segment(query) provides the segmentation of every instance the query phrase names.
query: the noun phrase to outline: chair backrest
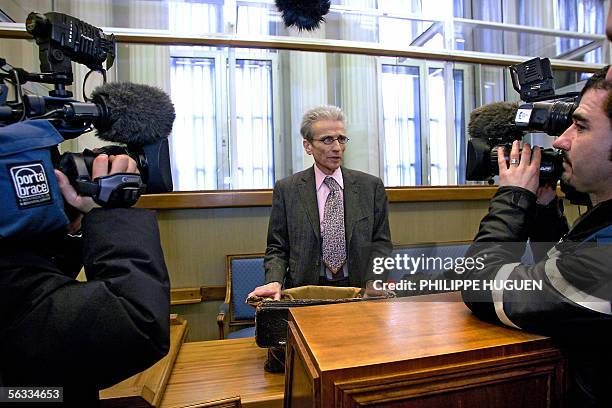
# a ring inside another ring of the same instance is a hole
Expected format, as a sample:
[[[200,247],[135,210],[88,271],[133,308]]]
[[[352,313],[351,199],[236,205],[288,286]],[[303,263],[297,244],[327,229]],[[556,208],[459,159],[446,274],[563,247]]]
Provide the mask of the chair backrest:
[[[226,301],[229,301],[229,308],[230,312],[229,321],[229,325],[252,324],[255,318],[255,309],[251,306],[245,303],[246,297],[252,290],[258,286],[263,285],[265,277],[263,264],[264,254],[248,254],[244,255],[226,255],[227,286]]]
[[[390,256],[394,257],[399,253],[403,258],[404,254],[410,257],[439,258],[443,260],[447,258],[458,259],[456,258],[464,257],[468,249],[474,241],[451,241],[447,242],[402,245],[395,246]],[[399,282],[407,272],[406,270],[399,270],[395,268],[389,271],[387,282]],[[522,264],[533,264],[533,254],[530,245],[527,244],[521,260]],[[427,268],[424,272],[441,272],[445,269],[431,268]]]
[[[395,258],[399,253],[402,257],[405,255],[411,258],[434,258],[438,259],[452,258],[453,260],[464,256],[472,241],[451,241],[447,242],[414,244],[394,246],[391,256]],[[410,273],[404,269],[397,269],[395,268],[389,271],[388,282],[399,282],[405,274]],[[441,272],[443,269],[438,270],[434,267],[422,269],[416,272]]]

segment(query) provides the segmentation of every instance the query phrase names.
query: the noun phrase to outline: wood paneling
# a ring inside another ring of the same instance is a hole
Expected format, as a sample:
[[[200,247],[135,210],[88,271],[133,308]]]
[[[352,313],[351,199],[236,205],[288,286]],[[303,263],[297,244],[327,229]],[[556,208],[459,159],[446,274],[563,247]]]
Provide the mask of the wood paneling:
[[[226,286],[208,286],[185,288],[171,288],[171,305],[196,304],[205,301],[217,301],[225,299]]]
[[[244,207],[272,206],[272,190],[241,190],[233,191],[178,192],[152,195],[143,195],[137,203],[137,207],[157,209],[221,208]],[[432,187],[397,187],[385,189],[390,203],[413,202],[489,200],[494,194],[497,188],[489,186],[437,186]]]
[[[229,254],[252,253],[264,253],[266,246],[266,234],[270,208],[259,207],[257,208],[224,208],[189,210],[160,210],[157,217],[160,231],[162,245],[171,280],[171,288],[225,286],[225,256]],[[218,331],[216,317],[223,298],[196,304],[177,305],[172,307],[172,312],[181,314],[190,324],[187,341],[218,339]]]
[[[254,207],[267,207],[272,205],[272,190],[238,190],[187,192],[177,192],[142,196],[136,205],[141,208],[160,209],[227,208]],[[453,201],[467,201],[490,200],[497,190],[497,186],[477,186],[464,185],[460,186],[430,186],[408,187],[390,187],[385,189],[390,203],[430,202]],[[558,195],[564,195],[558,187]]]
[[[272,190],[240,190],[234,191],[229,190],[225,191],[178,192],[162,194],[148,195],[143,195],[137,203],[137,207],[156,209],[176,209],[199,208],[219,208],[271,206],[272,200]]]

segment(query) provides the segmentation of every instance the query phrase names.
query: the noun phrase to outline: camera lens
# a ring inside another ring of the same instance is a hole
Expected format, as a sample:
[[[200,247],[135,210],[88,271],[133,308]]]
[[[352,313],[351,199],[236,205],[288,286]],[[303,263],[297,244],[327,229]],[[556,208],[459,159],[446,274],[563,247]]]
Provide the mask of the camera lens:
[[[550,109],[550,115],[545,132],[552,136],[559,136],[572,125],[572,115],[577,106],[576,102],[570,102],[558,101],[553,103]]]
[[[558,101],[553,102],[538,102],[531,105],[527,105],[531,112],[528,124],[520,126],[526,131],[544,132],[551,136],[560,136],[572,123],[572,114],[577,106],[577,102]]]

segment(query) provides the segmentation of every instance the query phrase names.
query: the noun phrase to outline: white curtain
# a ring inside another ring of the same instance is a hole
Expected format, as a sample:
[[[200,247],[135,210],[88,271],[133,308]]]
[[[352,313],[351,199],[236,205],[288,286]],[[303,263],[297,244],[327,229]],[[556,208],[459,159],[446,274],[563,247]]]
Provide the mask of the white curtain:
[[[527,0],[509,0],[509,4],[515,10],[514,14],[509,12],[509,18],[506,22],[519,25],[547,29],[554,29],[554,13],[550,11],[554,10],[553,0],[543,0],[539,1]],[[556,57],[556,38],[553,36],[549,36],[520,33],[518,36],[518,43],[516,46],[518,55]],[[512,5],[513,1],[516,4]]]
[[[558,9],[558,24],[556,28],[567,31],[603,34],[605,23],[605,12],[603,4],[604,0],[556,0]],[[569,38],[559,38],[557,46],[557,52],[560,53],[568,52],[585,44],[585,41]],[[588,53],[582,60],[589,62],[601,62],[605,63],[608,61],[602,61],[602,52],[600,48],[592,52]]]
[[[341,54],[340,59],[340,104],[347,116],[347,134],[350,140],[344,155],[344,163],[347,167],[378,175],[379,171],[379,149],[378,98],[376,68],[376,57],[368,56]],[[376,41],[376,17],[351,14],[347,14],[342,17],[341,24],[341,38],[348,38],[355,41],[370,42]],[[344,0],[352,6],[362,8],[373,8],[377,5],[375,0]]]
[[[290,173],[298,172],[310,166],[314,163],[312,156],[306,155],[302,145],[302,139],[299,130],[303,114],[308,109],[329,103],[327,65],[327,55],[322,53],[292,51],[288,52],[289,60],[289,76],[287,80],[290,90],[290,104],[291,120],[290,124],[292,167]],[[325,25],[312,33],[290,29],[290,35],[311,38],[325,38]]]
[[[169,55],[169,47],[163,46],[130,44],[128,49],[129,55],[129,81],[145,84],[158,87],[167,92],[170,92]],[[129,26],[134,28],[145,27],[151,29],[168,29],[168,6],[166,2],[154,2],[146,0],[129,0],[128,6],[129,20]]]
[[[195,190],[214,190],[218,188],[217,167],[217,117],[218,113],[216,108],[215,97],[218,91],[216,85],[215,58],[175,58],[173,62],[171,72],[172,89],[171,94],[177,115],[173,128],[173,134],[178,135],[172,138],[173,166],[172,171],[174,186],[176,191]]]
[[[99,0],[93,3],[87,3],[76,1],[66,1],[64,5],[60,10],[89,24],[99,27],[108,27],[113,25],[112,12],[112,0]],[[95,136],[95,132],[90,132],[62,144],[62,151],[68,151],[79,152],[85,149],[91,149],[102,146],[109,145],[110,143],[99,139]],[[85,75],[89,72],[89,68],[81,64],[73,63],[74,82],[72,88],[74,99],[83,100],[83,82]],[[86,87],[87,98],[91,96],[91,91],[97,86],[102,84],[101,76],[92,73],[89,77]],[[115,74],[115,65],[107,71],[107,81],[113,81],[116,79]],[[106,68],[106,64],[102,65]]]
[[[263,188],[272,188],[274,183],[273,151],[272,90],[272,65],[270,61],[247,60],[242,59],[236,62],[235,78],[236,84],[236,136],[232,139],[236,146],[235,153],[232,157],[232,189]]]
[[[418,66],[390,65],[382,65],[381,82],[382,104],[382,116],[384,133],[381,137],[384,144],[383,161],[383,173],[382,177],[386,186],[398,186],[415,185],[421,182],[421,120],[422,116],[420,103],[421,93]]]

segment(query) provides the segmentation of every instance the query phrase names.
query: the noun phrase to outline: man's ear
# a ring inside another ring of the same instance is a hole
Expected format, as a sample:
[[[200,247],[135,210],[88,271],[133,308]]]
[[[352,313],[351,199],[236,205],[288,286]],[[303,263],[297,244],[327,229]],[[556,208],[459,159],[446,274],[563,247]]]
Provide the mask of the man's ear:
[[[303,146],[307,154],[311,155],[312,153],[312,146],[310,142],[306,139],[303,139]]]

